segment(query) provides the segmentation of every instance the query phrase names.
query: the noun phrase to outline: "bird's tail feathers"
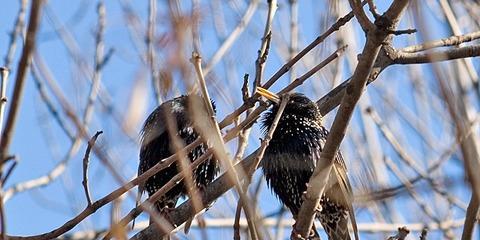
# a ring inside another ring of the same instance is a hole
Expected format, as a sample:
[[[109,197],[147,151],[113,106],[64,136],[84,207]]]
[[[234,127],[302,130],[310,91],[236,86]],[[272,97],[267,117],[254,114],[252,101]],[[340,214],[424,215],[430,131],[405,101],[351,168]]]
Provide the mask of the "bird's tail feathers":
[[[327,234],[329,240],[351,240],[348,228],[348,218],[341,218],[336,224],[330,221],[331,222],[325,222],[320,219],[325,230]]]
[[[135,204],[135,208],[137,208],[138,207],[141,200],[141,199],[143,192],[144,188],[143,190],[143,184],[139,184],[138,187],[138,191]],[[134,229],[135,223],[135,219],[137,218],[134,218],[132,222],[132,230]]]
[[[350,184],[346,175],[346,170],[345,172],[344,170],[345,174],[341,174],[342,172],[335,166],[333,169],[335,170],[337,178],[338,181],[343,195],[345,200],[345,203],[347,207],[350,220],[355,237],[356,240],[359,240],[358,231],[355,215],[353,207],[353,199],[352,188]],[[346,227],[348,234],[348,221]]]

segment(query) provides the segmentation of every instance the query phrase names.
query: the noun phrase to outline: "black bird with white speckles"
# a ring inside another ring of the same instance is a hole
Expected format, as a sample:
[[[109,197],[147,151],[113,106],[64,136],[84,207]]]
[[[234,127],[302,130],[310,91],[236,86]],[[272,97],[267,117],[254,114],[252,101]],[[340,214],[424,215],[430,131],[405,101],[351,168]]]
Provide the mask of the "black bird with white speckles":
[[[167,125],[167,116],[176,120],[177,134],[184,142],[186,146],[197,139],[198,135],[193,126],[193,123],[189,113],[189,103],[194,102],[204,102],[199,96],[193,95],[188,96],[181,96],[165,102],[156,108],[149,116],[145,122],[142,131],[142,137],[139,161],[138,175],[142,174],[162,160],[174,154],[169,135]],[[150,196],[171,180],[179,172],[176,162],[157,173],[148,179],[143,186],[140,186],[140,192],[146,190]],[[197,167],[193,174],[193,179],[197,187],[202,188],[212,181],[218,171],[217,161],[211,157]],[[187,194],[187,190],[182,180],[156,202],[156,206],[159,211],[169,208],[174,208],[179,198]],[[192,163],[208,150],[205,145],[201,144],[188,153],[188,158]],[[215,110],[215,105],[212,103]]]
[[[291,95],[276,129],[264,155],[261,165],[268,184],[284,205],[291,211],[292,215],[296,218],[303,201],[303,195],[307,188],[307,184],[313,172],[329,132],[321,124],[322,117],[316,104],[302,94],[295,93]],[[316,213],[330,240],[350,239],[348,228],[349,202],[342,192],[341,187],[347,190],[348,194],[351,195],[351,188],[346,175],[346,167],[342,155],[338,152],[334,161],[334,167],[336,171],[332,169],[326,189],[320,203],[321,210]],[[263,94],[259,91],[261,95],[275,102],[263,118],[262,126],[267,133],[278,111],[280,98],[273,93]],[[336,177],[334,172],[338,172],[342,176]]]

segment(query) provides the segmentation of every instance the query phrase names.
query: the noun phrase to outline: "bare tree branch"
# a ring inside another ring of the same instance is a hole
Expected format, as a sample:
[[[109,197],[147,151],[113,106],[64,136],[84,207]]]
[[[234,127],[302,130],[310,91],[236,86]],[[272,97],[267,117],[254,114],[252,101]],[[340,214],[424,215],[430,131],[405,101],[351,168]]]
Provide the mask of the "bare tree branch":
[[[249,4],[245,13],[235,28],[228,36],[219,48],[211,58],[207,64],[203,71],[205,76],[207,76],[215,66],[232,46],[234,42],[235,42],[245,29],[247,25],[248,25],[254,14],[257,9],[258,5],[260,1],[258,0],[252,0]]]
[[[472,234],[473,236],[473,230],[476,222],[478,221],[477,216],[479,209],[480,204],[478,198],[476,194],[472,194],[471,197],[466,213],[465,221],[462,236],[462,238],[460,239],[464,240],[473,239]]]
[[[9,74],[9,69],[5,67],[0,67],[0,82],[1,80],[0,87],[0,135],[1,137],[3,126],[3,122],[5,109],[7,101],[6,91],[7,87],[8,78]]]
[[[21,0],[20,3],[20,7],[16,16],[14,27],[12,31],[10,33],[10,39],[9,44],[8,51],[5,56],[4,61],[4,65],[7,69],[11,67],[12,62],[15,52],[17,44],[18,37],[21,36],[24,26],[25,18],[25,14],[28,2],[27,0]]]
[[[393,60],[394,64],[415,64],[430,63],[450,60],[467,58],[480,56],[480,45],[474,45],[472,46],[468,46],[445,50],[446,51],[438,51],[426,53],[416,53],[398,52],[398,54]]]
[[[418,52],[427,50],[440,47],[455,46],[457,46],[463,43],[472,41],[476,40],[480,38],[480,31],[476,31],[468,34],[457,36],[453,36],[435,41],[427,42],[423,44],[415,45],[407,47],[402,49],[403,52],[410,53]]]

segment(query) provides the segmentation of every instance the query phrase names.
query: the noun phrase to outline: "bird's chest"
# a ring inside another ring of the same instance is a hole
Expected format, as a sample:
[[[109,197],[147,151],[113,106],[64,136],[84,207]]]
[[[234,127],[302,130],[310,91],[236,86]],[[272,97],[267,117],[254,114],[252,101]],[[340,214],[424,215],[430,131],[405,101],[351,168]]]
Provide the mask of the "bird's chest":
[[[321,149],[323,140],[321,132],[321,127],[318,123],[305,118],[300,118],[287,115],[279,124],[275,131],[270,144],[272,150],[277,151],[287,151],[285,152],[305,155],[312,154],[312,150]]]
[[[321,133],[321,127],[315,122],[308,121],[307,119],[298,118],[296,119],[290,119],[290,121],[282,121],[278,126],[266,151],[264,159],[262,164],[264,168],[273,170],[302,171],[313,171],[320,154],[324,140]]]

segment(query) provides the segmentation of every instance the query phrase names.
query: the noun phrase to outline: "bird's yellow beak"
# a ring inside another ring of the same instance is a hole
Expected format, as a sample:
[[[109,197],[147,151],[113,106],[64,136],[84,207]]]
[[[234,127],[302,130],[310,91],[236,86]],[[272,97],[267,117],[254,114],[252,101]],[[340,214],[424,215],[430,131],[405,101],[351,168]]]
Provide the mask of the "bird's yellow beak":
[[[280,102],[280,97],[276,94],[269,91],[268,90],[261,87],[256,87],[256,93],[257,93],[271,101],[277,104],[281,103]]]

